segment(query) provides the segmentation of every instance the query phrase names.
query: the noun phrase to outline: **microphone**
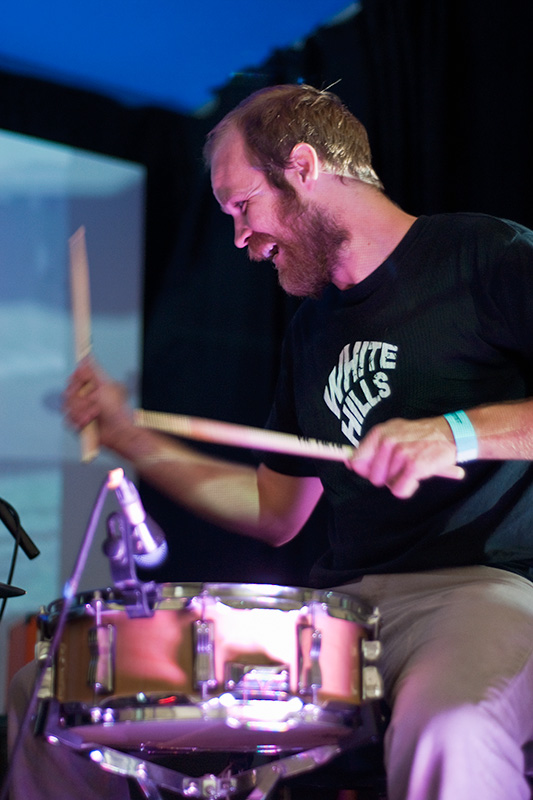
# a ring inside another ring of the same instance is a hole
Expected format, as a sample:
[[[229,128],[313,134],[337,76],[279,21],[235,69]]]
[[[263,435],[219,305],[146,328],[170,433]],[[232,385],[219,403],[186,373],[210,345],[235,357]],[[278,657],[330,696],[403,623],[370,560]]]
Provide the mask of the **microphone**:
[[[132,528],[133,558],[138,565],[146,569],[155,568],[164,562],[168,554],[168,546],[163,532],[154,522],[147,517],[138,492],[134,484],[124,475],[124,471],[120,468],[109,472],[108,488],[113,489],[126,519]]]

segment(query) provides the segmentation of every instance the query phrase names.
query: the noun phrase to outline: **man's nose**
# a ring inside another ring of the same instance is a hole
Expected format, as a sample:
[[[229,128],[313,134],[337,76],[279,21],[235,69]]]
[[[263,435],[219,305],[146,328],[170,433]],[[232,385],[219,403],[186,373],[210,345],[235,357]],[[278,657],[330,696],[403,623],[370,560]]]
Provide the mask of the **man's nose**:
[[[249,226],[242,221],[235,218],[234,226],[235,224],[234,237],[234,243],[237,248],[242,248],[246,247],[252,232]]]

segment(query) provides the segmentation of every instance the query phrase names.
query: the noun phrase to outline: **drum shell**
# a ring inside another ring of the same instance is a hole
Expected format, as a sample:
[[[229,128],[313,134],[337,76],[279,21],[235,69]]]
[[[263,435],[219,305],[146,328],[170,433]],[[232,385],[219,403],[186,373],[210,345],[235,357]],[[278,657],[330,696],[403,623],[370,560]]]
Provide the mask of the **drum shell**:
[[[362,702],[361,677],[361,642],[374,636],[376,623],[375,613],[361,607],[356,599],[335,593],[255,584],[163,584],[152,617],[130,618],[119,593],[110,589],[77,596],[70,609],[54,665],[53,695],[61,703],[104,705],[106,698],[156,694],[185,696],[195,704],[228,691],[228,675],[234,665],[252,668],[288,666],[290,694],[311,697],[319,705],[339,704],[354,707]],[[114,641],[112,688],[108,691],[97,690],[88,678],[91,674],[90,630],[96,627],[112,626]],[[195,627],[202,622],[212,627],[213,679],[198,685],[196,666]],[[60,601],[49,608],[48,617],[52,633],[61,607]],[[312,637],[319,652],[313,673]]]

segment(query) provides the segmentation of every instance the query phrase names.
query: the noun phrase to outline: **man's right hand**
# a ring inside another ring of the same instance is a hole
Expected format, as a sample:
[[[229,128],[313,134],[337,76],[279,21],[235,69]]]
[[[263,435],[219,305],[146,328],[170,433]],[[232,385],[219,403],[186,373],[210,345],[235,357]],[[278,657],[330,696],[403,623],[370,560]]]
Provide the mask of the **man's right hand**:
[[[79,432],[94,420],[97,421],[99,444],[110,449],[120,449],[120,441],[134,427],[133,416],[126,402],[126,391],[122,385],[112,381],[98,365],[90,358],[85,358],[77,367],[71,376],[64,394],[63,410],[67,423]]]

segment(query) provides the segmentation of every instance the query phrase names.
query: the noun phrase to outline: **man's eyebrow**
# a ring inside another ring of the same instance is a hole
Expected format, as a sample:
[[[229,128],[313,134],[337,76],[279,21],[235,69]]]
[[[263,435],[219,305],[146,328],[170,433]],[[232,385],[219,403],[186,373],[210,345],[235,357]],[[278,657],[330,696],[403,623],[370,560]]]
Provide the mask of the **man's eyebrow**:
[[[221,189],[219,193],[218,191],[215,196],[221,208],[228,205],[233,193],[230,189]]]
[[[232,193],[228,190],[221,190],[217,198],[219,202],[220,205],[225,205],[229,201],[231,194]]]

